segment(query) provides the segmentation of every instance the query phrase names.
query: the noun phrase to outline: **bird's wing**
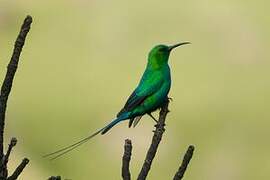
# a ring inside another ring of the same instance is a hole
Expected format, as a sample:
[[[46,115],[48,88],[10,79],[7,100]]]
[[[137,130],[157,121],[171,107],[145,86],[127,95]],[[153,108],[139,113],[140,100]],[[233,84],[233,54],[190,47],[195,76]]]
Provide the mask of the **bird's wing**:
[[[133,92],[129,97],[123,108],[121,110],[117,115],[117,117],[123,113],[124,112],[130,111],[137,107],[139,105],[144,102],[145,99],[153,94],[159,90],[163,83],[163,80],[158,75],[155,79],[154,75],[153,78],[149,77],[148,78],[141,81],[139,85]]]
[[[123,113],[131,110],[139,105],[144,101],[147,96],[143,95],[145,96],[138,96],[136,92],[136,89],[129,97],[127,101],[124,106],[117,115],[118,118],[122,113]]]

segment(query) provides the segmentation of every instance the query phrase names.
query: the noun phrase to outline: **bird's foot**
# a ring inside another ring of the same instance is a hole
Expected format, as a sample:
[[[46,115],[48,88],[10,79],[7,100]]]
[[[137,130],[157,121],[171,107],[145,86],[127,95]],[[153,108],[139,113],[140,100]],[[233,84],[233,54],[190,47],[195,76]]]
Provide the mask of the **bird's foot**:
[[[156,118],[150,113],[147,114],[157,123],[158,123],[158,119],[157,121]]]

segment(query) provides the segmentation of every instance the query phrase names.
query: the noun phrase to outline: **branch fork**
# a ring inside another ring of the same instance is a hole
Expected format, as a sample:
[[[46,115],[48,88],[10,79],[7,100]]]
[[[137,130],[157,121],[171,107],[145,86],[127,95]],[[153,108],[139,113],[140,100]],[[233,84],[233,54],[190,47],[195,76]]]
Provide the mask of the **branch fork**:
[[[170,111],[168,110],[169,100],[168,98],[168,100],[163,106],[160,111],[158,123],[155,126],[154,135],[153,135],[151,144],[148,151],[142,167],[137,179],[138,180],[145,180],[151,168],[152,163],[157,151],[157,149],[162,138],[162,136],[165,131],[165,122],[167,115]],[[123,180],[131,180],[131,177],[129,167],[130,162],[131,158],[132,146],[131,140],[127,139],[125,142],[124,149],[124,153],[122,163],[122,176]],[[190,161],[193,155],[194,148],[191,144],[186,152],[182,162],[173,179],[174,180],[180,180],[182,179]]]
[[[7,152],[5,155],[3,151],[4,147],[4,136],[5,118],[8,98],[11,91],[12,86],[15,75],[18,65],[21,52],[27,35],[30,29],[32,21],[32,17],[31,16],[27,16],[24,21],[22,25],[18,36],[15,42],[14,47],[13,53],[10,61],[7,67],[7,71],[1,88],[0,97],[0,160],[1,158],[0,165],[0,179],[3,180],[16,180],[18,177],[22,172],[25,167],[29,162],[28,158],[24,158],[21,163],[15,170],[12,175],[11,174],[8,178],[8,171],[7,166],[9,159],[10,154],[12,150],[17,143],[17,139],[16,138],[12,138],[8,147]]]

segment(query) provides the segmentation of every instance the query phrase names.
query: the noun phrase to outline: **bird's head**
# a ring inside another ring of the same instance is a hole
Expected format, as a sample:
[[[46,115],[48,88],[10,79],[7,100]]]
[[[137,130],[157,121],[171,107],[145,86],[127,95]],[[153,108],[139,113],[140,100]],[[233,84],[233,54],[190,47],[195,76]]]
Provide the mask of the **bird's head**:
[[[167,63],[168,63],[169,56],[172,50],[176,48],[177,47],[182,46],[180,45],[191,44],[188,42],[182,42],[184,43],[179,43],[171,46],[163,45],[158,45],[153,48],[152,49],[149,53],[148,59],[148,63],[154,66],[161,66]]]

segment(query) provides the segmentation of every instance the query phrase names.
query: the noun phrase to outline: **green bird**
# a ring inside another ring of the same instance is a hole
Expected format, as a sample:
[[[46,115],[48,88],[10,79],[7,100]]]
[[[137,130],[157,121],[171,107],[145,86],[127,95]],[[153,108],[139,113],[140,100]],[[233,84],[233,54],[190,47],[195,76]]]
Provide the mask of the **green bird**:
[[[55,156],[51,159],[55,159],[72,150],[86,142],[90,139],[99,134],[104,134],[117,124],[125,120],[129,120],[129,127],[134,126],[134,128],[143,115],[147,114],[157,122],[157,120],[150,113],[154,111],[161,107],[168,99],[168,94],[170,90],[171,84],[171,77],[170,68],[168,62],[170,53],[173,49],[182,45],[189,44],[189,42],[183,42],[171,46],[163,45],[158,45],[153,48],[150,52],[148,56],[148,62],[145,70],[139,84],[129,97],[127,101],[124,106],[117,115],[117,117],[107,125],[89,136],[75,143],[61,149],[52,153],[45,155],[44,157]]]

